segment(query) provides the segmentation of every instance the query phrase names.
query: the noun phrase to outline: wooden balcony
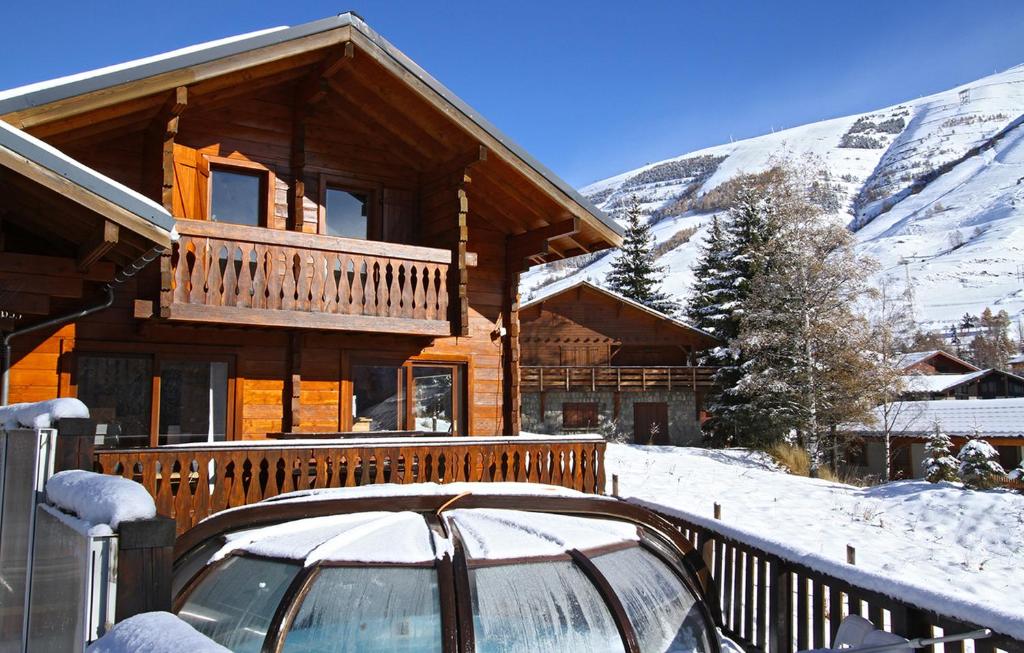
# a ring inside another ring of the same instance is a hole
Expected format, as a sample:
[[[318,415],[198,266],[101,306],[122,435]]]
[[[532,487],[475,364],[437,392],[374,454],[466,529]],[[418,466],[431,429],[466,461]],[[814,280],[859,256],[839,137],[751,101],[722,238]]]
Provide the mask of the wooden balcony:
[[[171,256],[163,258],[164,287],[161,293],[160,315],[165,319],[192,322],[442,336],[452,333],[448,312],[450,293],[449,271],[453,253],[448,250],[292,232],[214,222],[179,220],[176,227],[180,237]]]
[[[551,390],[574,391],[643,391],[651,389],[688,389],[695,390],[711,387],[716,368],[708,367],[686,366],[637,367],[631,366],[520,366],[520,387],[522,392],[541,392]]]
[[[605,483],[604,454],[606,444],[600,436],[576,437],[430,437],[350,440],[281,442],[269,441],[225,442],[207,445],[177,445],[156,448],[97,450],[94,455],[94,468],[97,472],[123,476],[140,482],[154,497],[159,514],[176,518],[179,534],[207,517],[225,509],[254,503],[286,492],[325,488],[338,488],[387,483],[518,482],[551,484],[588,493],[603,493]]]

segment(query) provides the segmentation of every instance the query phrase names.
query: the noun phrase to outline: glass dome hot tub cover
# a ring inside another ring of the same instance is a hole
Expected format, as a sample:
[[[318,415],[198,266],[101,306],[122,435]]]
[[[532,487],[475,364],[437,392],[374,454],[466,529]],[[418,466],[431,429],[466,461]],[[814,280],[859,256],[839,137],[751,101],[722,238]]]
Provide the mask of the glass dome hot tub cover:
[[[460,484],[443,488],[407,486],[366,491],[334,490],[285,496],[215,516],[181,538],[175,571],[176,613],[196,629],[233,651],[338,652],[428,651],[719,652],[719,644],[693,568],[686,559],[690,545],[648,511],[614,500],[533,486],[535,494],[495,494],[494,484]]]

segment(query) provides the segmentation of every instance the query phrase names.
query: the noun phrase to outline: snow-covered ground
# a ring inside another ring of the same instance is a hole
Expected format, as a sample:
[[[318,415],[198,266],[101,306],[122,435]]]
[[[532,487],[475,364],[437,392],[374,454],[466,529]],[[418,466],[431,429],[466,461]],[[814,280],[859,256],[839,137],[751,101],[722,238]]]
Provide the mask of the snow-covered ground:
[[[880,260],[879,278],[887,278],[901,290],[909,274],[916,294],[916,318],[933,326],[956,321],[966,312],[978,314],[983,308],[1004,309],[1014,316],[1024,311],[1024,285],[1017,273],[1024,245],[1024,69],[1022,65],[949,90],[868,113],[823,121],[706,149],[648,165],[583,187],[580,191],[614,216],[629,196],[636,193],[646,214],[660,210],[664,214],[653,230],[659,244],[685,229],[698,228],[690,240],[661,255],[660,263],[667,266],[663,287],[678,297],[687,298],[692,281],[691,267],[699,252],[711,213],[670,211],[673,199],[688,190],[698,197],[740,174],[762,171],[783,157],[799,161],[809,155],[828,171],[842,208],[834,217],[854,230],[860,248]],[[601,284],[614,257],[608,254],[563,280],[540,286],[567,273],[545,265],[523,276],[524,297],[538,297],[584,278]],[[869,139],[871,147],[844,147],[852,136]],[[706,166],[680,166],[680,162],[696,162],[702,156]]]
[[[610,444],[606,454],[607,476],[619,475],[619,495],[741,538],[752,545],[848,581],[957,618],[985,625],[1016,638],[1024,638],[1024,556],[1024,497],[1003,490],[982,492],[965,490],[956,484],[906,481],[865,488],[795,476],[778,471],[765,455],[744,450],[719,450]],[[846,564],[846,545],[856,547],[856,567]],[[721,521],[713,520],[713,504],[721,504]]]

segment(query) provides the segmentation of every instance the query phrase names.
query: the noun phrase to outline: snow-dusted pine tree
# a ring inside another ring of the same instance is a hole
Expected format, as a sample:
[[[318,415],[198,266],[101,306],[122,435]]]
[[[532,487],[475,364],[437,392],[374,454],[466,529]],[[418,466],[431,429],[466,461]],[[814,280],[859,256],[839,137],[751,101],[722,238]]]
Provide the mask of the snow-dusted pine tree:
[[[779,232],[770,245],[770,257],[755,280],[747,301],[738,345],[748,360],[736,391],[755,400],[764,418],[796,434],[798,443],[809,451],[813,471],[824,462],[835,425],[867,419],[876,399],[870,389],[878,361],[871,351],[871,328],[857,306],[873,292],[866,280],[875,267],[874,261],[855,252],[853,236],[845,227],[823,214],[807,195],[808,181],[818,177],[812,171],[792,167],[774,190],[773,208],[777,213]]]
[[[959,477],[966,487],[973,489],[989,489],[997,486],[1005,476],[1005,471],[998,461],[998,455],[995,449],[986,441],[976,434],[961,449],[957,457],[959,463],[958,472]]]
[[[612,264],[612,268],[606,279],[611,289],[618,293],[650,308],[671,315],[677,312],[679,308],[678,303],[660,289],[660,277],[665,268],[655,263],[654,244],[655,240],[649,224],[641,219],[641,210],[638,198],[634,194],[629,200],[625,214],[626,227],[623,244]]]
[[[926,479],[933,484],[944,481],[956,481],[958,477],[958,460],[952,454],[953,444],[949,437],[941,430],[940,426],[936,423],[934,431],[927,441],[925,447],[925,458],[923,462]]]
[[[705,432],[712,443],[720,445],[761,446],[769,444],[782,434],[764,414],[756,398],[738,392],[736,386],[748,361],[738,344],[746,303],[749,298],[753,281],[770,260],[771,245],[778,228],[776,218],[777,186],[782,176],[781,170],[773,168],[762,173],[741,176],[730,182],[732,195],[724,201],[729,207],[727,215],[713,219],[707,234],[703,251],[694,268],[695,285],[685,312],[693,324],[712,333],[722,340],[722,345],[706,353],[701,363],[717,367],[714,386],[705,405],[710,418],[704,423]]]

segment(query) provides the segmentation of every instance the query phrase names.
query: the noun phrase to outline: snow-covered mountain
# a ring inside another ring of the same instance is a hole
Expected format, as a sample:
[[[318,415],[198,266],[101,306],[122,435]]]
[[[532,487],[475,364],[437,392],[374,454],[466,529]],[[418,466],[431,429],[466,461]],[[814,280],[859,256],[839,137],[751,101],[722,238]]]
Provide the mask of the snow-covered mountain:
[[[880,260],[879,278],[887,277],[901,290],[909,275],[914,293],[916,319],[935,327],[957,321],[966,312],[977,314],[987,306],[1016,316],[1024,312],[1024,138],[1024,64],[950,90],[864,114],[828,120],[686,154],[649,165],[586,186],[580,191],[608,213],[616,214],[630,195],[637,194],[657,236],[660,263],[668,267],[664,288],[681,298],[687,297],[692,280],[691,269],[702,244],[705,226],[717,209],[714,190],[738,174],[762,171],[781,158],[814,160],[829,174],[825,181],[835,201],[836,214],[856,235],[859,248]],[[523,297],[540,296],[582,278],[602,283],[615,254],[584,257],[580,268],[563,262],[542,267],[523,277]]]

